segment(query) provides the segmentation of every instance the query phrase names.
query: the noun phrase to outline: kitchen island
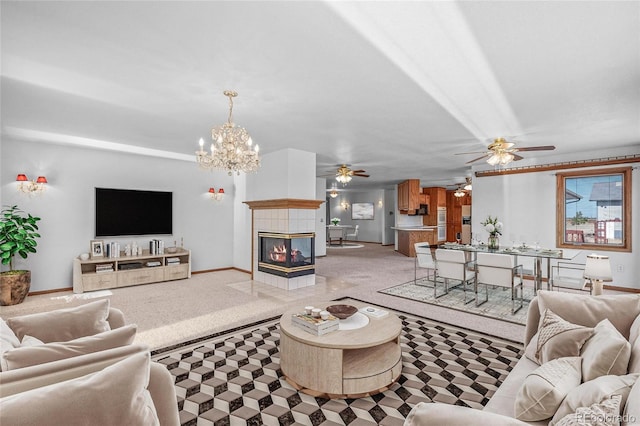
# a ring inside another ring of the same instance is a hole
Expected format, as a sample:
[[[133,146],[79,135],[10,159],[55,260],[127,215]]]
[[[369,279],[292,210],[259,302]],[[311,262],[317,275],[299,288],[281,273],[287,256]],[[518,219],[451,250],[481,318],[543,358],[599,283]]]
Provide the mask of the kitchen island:
[[[415,226],[413,227],[391,227],[397,232],[398,238],[398,251],[408,257],[415,257],[415,250],[414,243],[425,242],[433,246],[437,244],[437,226]]]

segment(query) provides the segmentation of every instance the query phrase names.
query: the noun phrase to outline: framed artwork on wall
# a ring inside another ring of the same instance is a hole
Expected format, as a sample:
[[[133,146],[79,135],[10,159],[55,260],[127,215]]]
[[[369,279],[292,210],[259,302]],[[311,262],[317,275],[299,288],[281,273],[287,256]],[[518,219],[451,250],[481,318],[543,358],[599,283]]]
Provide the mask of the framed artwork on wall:
[[[352,220],[374,220],[374,203],[353,203],[351,211],[352,213]]]
[[[104,245],[103,240],[91,240],[90,243],[90,248],[91,258],[95,258],[104,257]]]

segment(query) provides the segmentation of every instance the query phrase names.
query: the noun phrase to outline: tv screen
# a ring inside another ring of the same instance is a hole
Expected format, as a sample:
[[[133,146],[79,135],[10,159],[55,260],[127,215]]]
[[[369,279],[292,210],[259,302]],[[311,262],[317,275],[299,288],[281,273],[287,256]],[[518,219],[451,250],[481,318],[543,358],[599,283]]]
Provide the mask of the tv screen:
[[[172,192],[138,190],[95,188],[95,229],[96,237],[139,235],[155,235],[172,234]]]

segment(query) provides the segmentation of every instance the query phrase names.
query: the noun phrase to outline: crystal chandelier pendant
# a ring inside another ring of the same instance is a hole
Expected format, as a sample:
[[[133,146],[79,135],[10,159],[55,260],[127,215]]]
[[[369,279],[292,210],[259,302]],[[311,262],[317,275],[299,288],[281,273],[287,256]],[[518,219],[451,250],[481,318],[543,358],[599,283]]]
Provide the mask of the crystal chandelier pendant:
[[[235,125],[232,120],[233,102],[233,98],[237,96],[237,93],[232,91],[225,91],[224,95],[229,97],[229,115],[228,122],[213,128],[211,134],[213,142],[211,145],[211,153],[204,152],[204,141],[200,138],[200,150],[196,152],[196,158],[199,167],[206,170],[210,170],[214,168],[226,170],[230,176],[235,172],[238,176],[241,171],[246,173],[255,172],[260,166],[259,147],[256,143],[255,147],[251,138],[247,131],[242,127]]]

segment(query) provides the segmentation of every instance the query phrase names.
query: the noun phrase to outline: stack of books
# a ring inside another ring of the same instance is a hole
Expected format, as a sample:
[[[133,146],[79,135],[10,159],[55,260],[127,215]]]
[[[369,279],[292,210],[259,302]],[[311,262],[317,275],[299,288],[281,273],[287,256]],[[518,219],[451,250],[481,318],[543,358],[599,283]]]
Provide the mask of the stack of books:
[[[180,259],[177,257],[169,257],[171,258],[167,258],[166,261],[167,265],[179,265],[180,263]]]
[[[371,306],[367,306],[367,307],[362,308],[358,311],[371,317],[376,318],[380,318],[384,317],[388,315],[388,311],[377,308],[375,308]]]
[[[339,319],[331,315],[326,319],[318,318],[305,314],[292,314],[292,324],[314,335],[319,336],[338,330],[339,326]]]
[[[154,239],[150,241],[150,253],[151,255],[164,254],[164,241],[156,239]]]
[[[159,261],[148,261],[147,263],[146,261],[146,266],[149,267],[154,267],[161,266],[161,262]]]
[[[96,273],[101,273],[112,272],[114,271],[114,267],[113,263],[108,263],[110,264],[97,264],[96,267]]]

